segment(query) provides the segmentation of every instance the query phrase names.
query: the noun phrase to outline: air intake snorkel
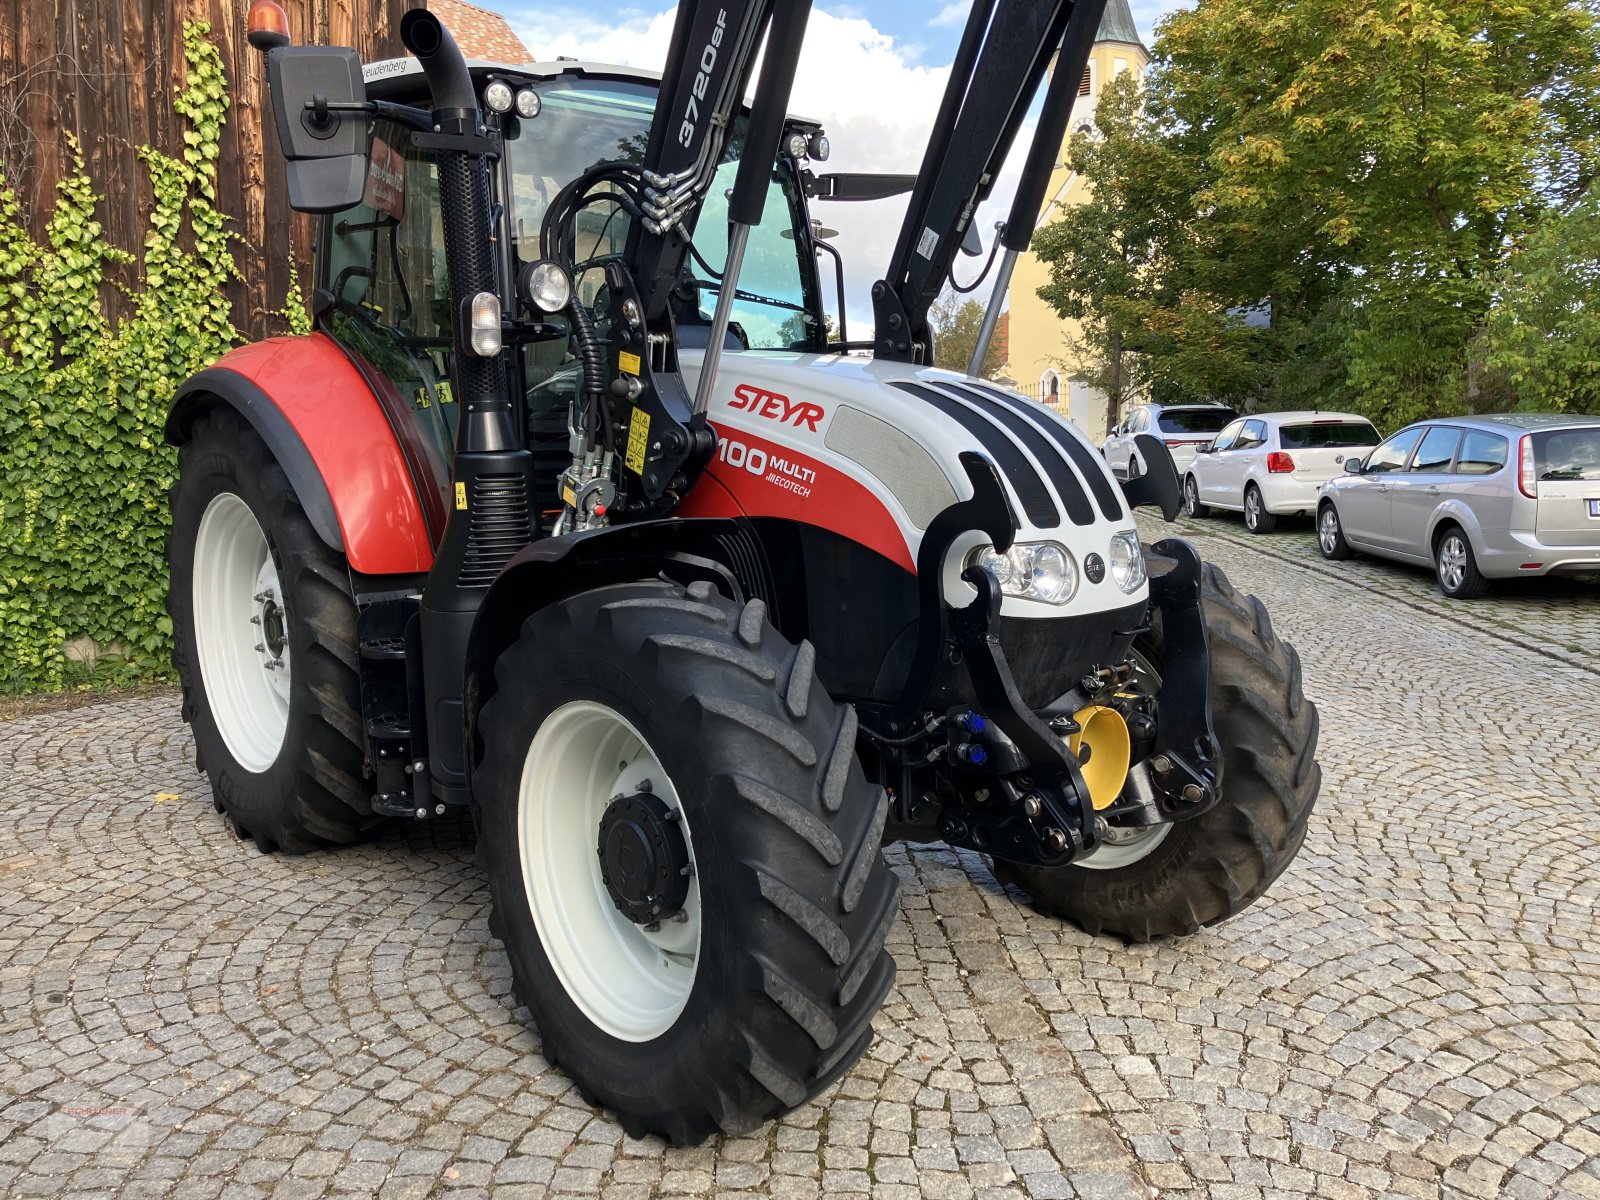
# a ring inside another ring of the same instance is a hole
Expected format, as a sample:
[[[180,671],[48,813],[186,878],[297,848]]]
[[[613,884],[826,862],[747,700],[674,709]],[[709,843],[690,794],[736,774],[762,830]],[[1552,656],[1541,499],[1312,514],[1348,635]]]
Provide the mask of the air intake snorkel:
[[[435,118],[442,131],[459,132],[476,132],[479,118],[478,104],[464,57],[453,37],[434,14],[424,9],[414,9],[406,12],[400,23],[400,36],[404,45],[419,61],[433,97]],[[450,125],[459,126],[452,131]]]

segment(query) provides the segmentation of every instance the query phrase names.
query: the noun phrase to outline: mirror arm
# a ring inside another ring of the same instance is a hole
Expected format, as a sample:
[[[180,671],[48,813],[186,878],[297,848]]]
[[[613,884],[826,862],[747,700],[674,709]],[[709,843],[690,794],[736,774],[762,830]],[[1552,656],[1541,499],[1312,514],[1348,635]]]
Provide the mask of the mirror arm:
[[[312,120],[320,128],[328,124],[328,114],[336,112],[362,113],[391,120],[420,132],[432,132],[434,124],[432,114],[421,108],[385,101],[376,100],[331,102],[320,93],[305,103],[304,108],[313,112]]]

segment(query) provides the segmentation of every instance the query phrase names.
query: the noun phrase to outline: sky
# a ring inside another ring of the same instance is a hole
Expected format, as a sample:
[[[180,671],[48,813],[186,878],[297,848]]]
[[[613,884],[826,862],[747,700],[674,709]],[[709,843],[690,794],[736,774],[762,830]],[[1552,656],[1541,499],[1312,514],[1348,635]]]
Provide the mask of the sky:
[[[841,5],[824,0],[813,7],[789,111],[822,120],[834,152],[823,170],[915,173],[919,165],[971,0],[859,0]],[[539,60],[565,56],[661,70],[675,10],[671,4],[575,4],[567,0],[477,0],[502,13]],[[868,290],[886,267],[905,206],[902,198],[865,204],[815,204],[812,212],[840,234],[833,240],[845,255],[851,337],[868,333],[871,309]],[[988,246],[995,222],[1004,217],[1031,129],[1025,129],[1010,162],[976,221]],[[1148,46],[1159,18],[1193,0],[1130,0],[1130,7]],[[956,270],[965,282],[978,260],[960,259]],[[829,313],[835,309],[831,289],[825,289]],[[987,301],[987,284],[976,296]]]

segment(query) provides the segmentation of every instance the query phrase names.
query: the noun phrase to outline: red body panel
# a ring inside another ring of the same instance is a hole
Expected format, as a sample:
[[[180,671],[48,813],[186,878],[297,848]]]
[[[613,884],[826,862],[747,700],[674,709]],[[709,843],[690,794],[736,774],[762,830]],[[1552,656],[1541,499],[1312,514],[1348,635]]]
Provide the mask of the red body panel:
[[[425,573],[433,563],[433,551],[415,486],[390,424],[369,387],[338,345],[323,333],[300,337],[275,338],[234,349],[213,365],[249,379],[272,399],[299,435],[321,473],[333,503],[352,570],[366,575]]]
[[[718,426],[719,445],[717,456],[674,514],[687,517],[776,517],[830,529],[880,554],[915,574],[915,565],[902,530],[882,501],[857,480],[804,454],[733,426]]]

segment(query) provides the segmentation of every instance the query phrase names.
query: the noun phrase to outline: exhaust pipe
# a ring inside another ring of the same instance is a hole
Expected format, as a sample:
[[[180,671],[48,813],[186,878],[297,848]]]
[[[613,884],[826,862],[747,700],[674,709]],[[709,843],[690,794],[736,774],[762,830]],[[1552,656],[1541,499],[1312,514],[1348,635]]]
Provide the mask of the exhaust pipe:
[[[424,9],[412,9],[404,14],[400,23],[400,35],[403,45],[418,59],[434,100],[436,120],[442,125],[446,119],[470,119],[469,128],[476,129],[478,114],[478,105],[464,57],[453,37],[434,14]]]

